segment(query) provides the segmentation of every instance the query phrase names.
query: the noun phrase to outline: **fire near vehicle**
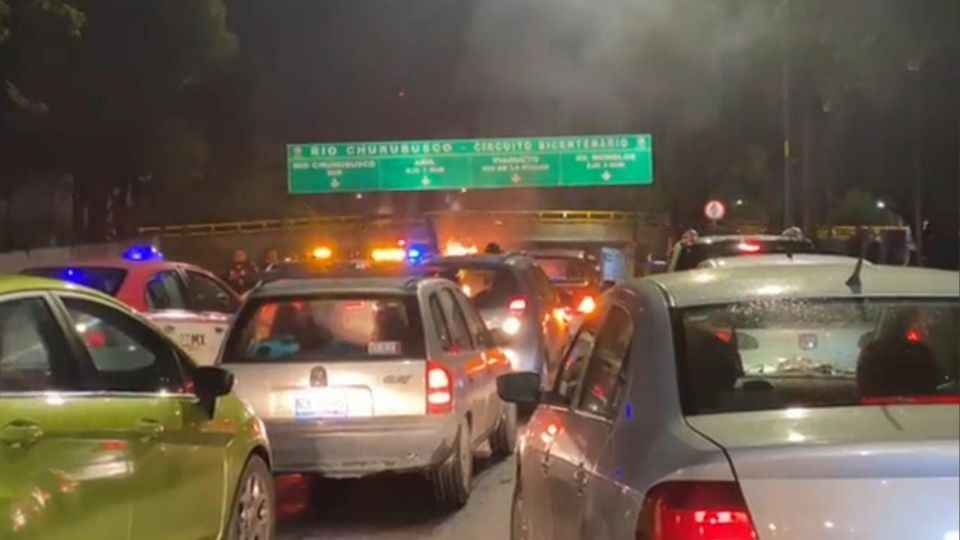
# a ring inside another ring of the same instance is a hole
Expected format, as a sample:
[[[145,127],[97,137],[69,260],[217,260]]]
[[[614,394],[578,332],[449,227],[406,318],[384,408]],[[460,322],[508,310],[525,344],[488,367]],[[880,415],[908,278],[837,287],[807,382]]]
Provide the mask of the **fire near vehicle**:
[[[228,326],[242,299],[226,284],[209,271],[184,263],[165,260],[160,252],[151,246],[137,246],[127,251],[122,258],[73,262],[66,265],[28,268],[20,272],[29,275],[58,279],[92,288],[116,298],[144,315],[202,365],[212,364]]]

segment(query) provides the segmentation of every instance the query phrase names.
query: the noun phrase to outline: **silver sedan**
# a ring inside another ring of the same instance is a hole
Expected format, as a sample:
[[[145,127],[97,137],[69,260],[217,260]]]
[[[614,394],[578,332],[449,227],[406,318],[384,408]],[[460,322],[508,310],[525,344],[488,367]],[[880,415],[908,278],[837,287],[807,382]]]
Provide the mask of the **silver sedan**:
[[[960,402],[957,385],[960,276],[952,272],[843,264],[713,269],[670,274],[617,287],[603,298],[599,323],[583,328],[567,355],[554,389],[540,393],[535,374],[518,373],[502,376],[497,383],[502,398],[520,403],[540,403],[518,443],[518,479],[513,504],[512,537],[543,539],[791,539],[840,538],[956,540],[960,518]]]

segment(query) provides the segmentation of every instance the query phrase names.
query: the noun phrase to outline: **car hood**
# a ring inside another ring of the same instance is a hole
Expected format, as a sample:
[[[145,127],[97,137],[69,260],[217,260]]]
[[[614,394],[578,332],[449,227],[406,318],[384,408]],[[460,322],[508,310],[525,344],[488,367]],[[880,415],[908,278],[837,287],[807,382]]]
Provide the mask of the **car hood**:
[[[956,539],[960,512],[960,408],[955,405],[906,405],[811,409],[795,409],[688,417],[689,425],[724,448],[729,457],[761,539],[868,538],[874,540],[911,538]]]

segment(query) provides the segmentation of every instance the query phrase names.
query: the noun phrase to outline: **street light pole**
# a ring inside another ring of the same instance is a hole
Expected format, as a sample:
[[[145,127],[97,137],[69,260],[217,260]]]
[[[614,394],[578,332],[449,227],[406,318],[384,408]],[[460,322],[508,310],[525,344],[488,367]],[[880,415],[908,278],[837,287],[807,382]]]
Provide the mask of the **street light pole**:
[[[792,190],[793,186],[791,158],[791,110],[790,77],[788,26],[789,8],[790,4],[789,0],[783,0],[783,10],[781,19],[782,87],[783,154],[783,228],[785,229],[793,226]]]
[[[910,95],[911,115],[910,121],[912,145],[912,165],[911,169],[913,198],[914,229],[915,235],[914,240],[918,265],[923,265],[923,228],[924,223],[923,214],[923,190],[919,117],[921,110],[918,92],[920,87],[919,78],[922,64],[920,58],[911,58],[906,64],[909,80],[908,87]]]

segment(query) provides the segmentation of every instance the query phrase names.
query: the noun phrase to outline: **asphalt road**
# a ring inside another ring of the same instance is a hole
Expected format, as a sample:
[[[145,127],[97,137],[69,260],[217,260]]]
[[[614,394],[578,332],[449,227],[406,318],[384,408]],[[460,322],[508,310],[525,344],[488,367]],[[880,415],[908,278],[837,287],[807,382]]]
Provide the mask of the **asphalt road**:
[[[361,480],[315,481],[299,476],[285,476],[277,479],[279,523],[278,538],[282,540],[329,539],[368,539],[389,540],[422,538],[468,540],[506,540],[509,535],[509,516],[515,469],[514,457],[498,463],[484,457],[477,458],[473,492],[467,506],[457,512],[445,513],[437,511],[431,502],[430,487],[421,476],[388,476]]]

